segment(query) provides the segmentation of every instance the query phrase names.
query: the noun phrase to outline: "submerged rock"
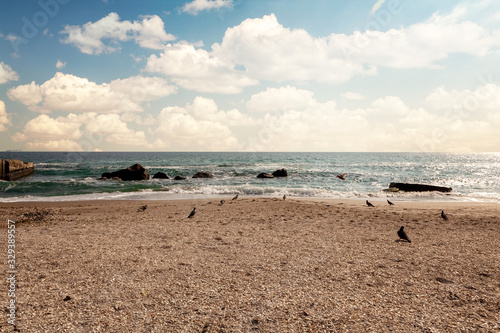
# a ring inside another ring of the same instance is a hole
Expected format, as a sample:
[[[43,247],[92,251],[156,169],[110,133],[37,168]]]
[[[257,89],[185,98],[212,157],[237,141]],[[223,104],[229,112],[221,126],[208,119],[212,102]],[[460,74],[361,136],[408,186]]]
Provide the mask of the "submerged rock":
[[[402,183],[396,183],[392,182],[394,183],[390,183],[389,188],[396,188],[400,190],[400,191],[415,192],[437,191],[442,192],[451,192],[453,188],[440,186],[422,184]]]
[[[149,174],[141,165],[137,163],[127,168],[116,171],[111,173],[107,172],[102,174],[101,179],[114,179],[118,178],[124,181],[143,180],[147,180],[151,178]]]
[[[169,179],[168,175],[166,173],[162,172],[157,172],[154,176],[153,174],[153,179]]]
[[[283,169],[277,170],[271,174],[275,177],[286,177],[288,176],[287,171],[284,167]]]
[[[275,177],[271,174],[267,173],[261,173],[256,177],[259,178],[273,178]]]
[[[174,177],[174,180],[183,180],[187,179],[187,178],[183,176],[178,175]]]
[[[214,175],[208,172],[199,172],[195,174],[192,178],[214,178]]]

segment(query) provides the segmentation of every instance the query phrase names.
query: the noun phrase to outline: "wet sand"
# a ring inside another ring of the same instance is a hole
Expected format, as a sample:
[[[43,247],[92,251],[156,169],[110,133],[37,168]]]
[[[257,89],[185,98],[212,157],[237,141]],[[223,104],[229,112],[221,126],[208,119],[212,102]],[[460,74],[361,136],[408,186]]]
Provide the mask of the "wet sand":
[[[367,207],[364,200],[336,200],[241,197],[237,200],[204,199],[171,201],[107,201],[0,203],[3,260],[2,281],[7,279],[7,218],[16,221],[16,325],[21,332],[326,332],[360,331],[424,332],[463,331],[495,332],[500,330],[500,205],[495,203],[413,202],[394,201],[395,205],[390,207],[385,201],[372,201],[375,207]],[[398,241],[397,230],[403,225],[412,243]],[[12,331],[14,327],[5,318],[0,323],[1,331]],[[5,281],[2,305],[8,305]],[[449,221],[440,218],[441,208],[447,213]],[[191,219],[187,218],[194,206],[197,214]],[[142,212],[137,210],[147,203],[147,208]]]

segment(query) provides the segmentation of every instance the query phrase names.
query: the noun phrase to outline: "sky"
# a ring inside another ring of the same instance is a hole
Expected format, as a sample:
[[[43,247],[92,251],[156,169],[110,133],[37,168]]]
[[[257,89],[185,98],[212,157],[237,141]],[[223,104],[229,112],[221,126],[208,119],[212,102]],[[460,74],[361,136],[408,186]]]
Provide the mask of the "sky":
[[[153,0],[136,1],[114,0],[20,0],[0,2],[0,150],[53,151],[305,151],[352,152],[500,152],[500,2],[495,0],[433,1],[390,0],[316,1],[282,0]]]

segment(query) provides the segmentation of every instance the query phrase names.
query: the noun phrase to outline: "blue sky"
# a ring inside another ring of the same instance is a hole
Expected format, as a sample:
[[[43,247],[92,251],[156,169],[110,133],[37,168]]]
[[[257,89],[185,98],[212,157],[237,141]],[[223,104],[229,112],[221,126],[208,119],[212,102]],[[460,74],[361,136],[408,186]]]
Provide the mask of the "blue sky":
[[[492,0],[470,1],[438,1],[380,0],[337,1],[233,0],[125,1],[24,0],[0,2],[0,149],[90,151],[419,151],[478,152],[500,151],[500,3]]]

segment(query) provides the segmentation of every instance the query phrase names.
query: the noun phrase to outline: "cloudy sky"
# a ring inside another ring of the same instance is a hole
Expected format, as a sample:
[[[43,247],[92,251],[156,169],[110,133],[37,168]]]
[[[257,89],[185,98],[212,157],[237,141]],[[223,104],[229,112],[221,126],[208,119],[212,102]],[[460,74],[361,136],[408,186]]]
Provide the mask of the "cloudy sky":
[[[438,1],[384,0],[333,1],[268,0],[154,0],[136,1],[114,0],[20,0],[0,2],[0,150],[73,151],[425,151],[470,152],[500,151],[500,2],[493,0]]]

